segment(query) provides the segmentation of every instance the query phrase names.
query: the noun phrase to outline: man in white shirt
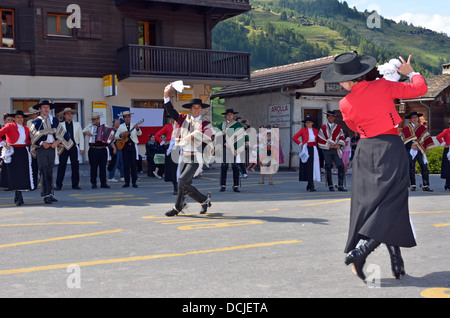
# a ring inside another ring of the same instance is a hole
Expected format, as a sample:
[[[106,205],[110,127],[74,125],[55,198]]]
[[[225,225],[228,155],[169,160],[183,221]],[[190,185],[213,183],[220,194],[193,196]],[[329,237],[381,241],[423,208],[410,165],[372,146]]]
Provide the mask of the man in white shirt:
[[[115,135],[116,140],[118,139],[122,139],[128,136],[129,138],[122,150],[122,154],[124,166],[124,176],[125,184],[121,187],[125,188],[130,186],[130,174],[131,176],[132,187],[138,188],[137,181],[137,158],[138,154],[137,147],[139,141],[137,137],[142,135],[142,132],[137,124],[131,123],[131,115],[130,111],[124,111],[120,116],[124,119],[124,123],[119,126]]]
[[[75,189],[80,190],[79,183],[79,164],[78,155],[83,155],[84,151],[84,137],[80,123],[73,121],[73,114],[78,112],[70,108],[65,108],[61,113],[60,111],[59,116],[64,118],[64,121],[60,123],[63,127],[64,131],[68,133],[75,146],[68,150],[64,150],[59,157],[59,163],[57,172],[56,185],[55,190],[62,190],[63,181],[66,170],[67,161],[70,156],[71,164],[71,174],[72,188]]]

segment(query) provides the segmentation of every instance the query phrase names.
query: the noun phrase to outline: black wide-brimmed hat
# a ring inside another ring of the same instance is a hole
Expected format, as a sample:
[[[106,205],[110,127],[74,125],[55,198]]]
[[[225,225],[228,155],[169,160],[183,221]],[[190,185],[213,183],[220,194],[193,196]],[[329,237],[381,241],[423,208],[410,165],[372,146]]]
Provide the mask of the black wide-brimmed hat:
[[[24,118],[26,118],[29,116],[27,115],[21,110],[15,110],[14,112],[9,114],[10,117],[15,117],[19,115],[20,115]]]
[[[315,120],[310,116],[306,116],[304,120],[303,119],[302,123],[305,123],[309,121],[311,122],[315,122]]]
[[[39,103],[33,106],[34,109],[39,110],[42,105],[49,105],[50,107],[50,109],[54,109],[56,106],[55,104],[51,103],[47,100],[44,100]]]
[[[234,112],[234,110],[232,109],[228,109],[223,113],[221,114],[223,115],[227,115],[229,113],[238,114],[238,112]]]
[[[333,64],[329,65],[322,73],[321,76],[324,81],[328,83],[336,83],[354,80],[368,73],[376,66],[377,62],[375,58],[371,56],[365,55],[360,56],[355,52],[349,52],[338,55],[334,59]]]
[[[327,112],[323,114],[326,114],[327,116],[330,115],[336,117],[337,117],[337,113],[336,115],[335,111],[327,111]]]
[[[193,98],[195,99],[191,99],[189,103],[183,105],[182,107],[185,108],[189,109],[194,105],[196,104],[201,105],[202,108],[208,108],[211,106],[208,104],[204,104],[202,100],[201,99]]]
[[[418,113],[415,111],[411,111],[409,115],[404,118],[408,119],[412,119],[410,118],[414,115],[417,115],[419,117],[423,117],[423,114],[422,113]]]

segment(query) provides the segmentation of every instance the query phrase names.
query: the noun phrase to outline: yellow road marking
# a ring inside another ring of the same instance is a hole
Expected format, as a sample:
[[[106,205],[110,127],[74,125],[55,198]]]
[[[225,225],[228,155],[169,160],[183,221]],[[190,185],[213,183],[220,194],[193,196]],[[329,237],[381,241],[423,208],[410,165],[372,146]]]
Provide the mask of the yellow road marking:
[[[447,224],[437,224],[433,226],[435,227],[443,227],[450,226],[450,223],[445,223]]]
[[[82,262],[77,263],[73,262],[65,264],[59,264],[26,268],[13,269],[7,270],[0,270],[0,275],[16,274],[50,270],[59,269],[65,269],[69,266],[75,264],[81,267],[86,266],[100,265],[118,263],[156,259],[184,256],[202,254],[222,252],[254,248],[299,243],[303,241],[298,240],[292,240],[288,241],[283,241],[264,243],[241,245],[229,247],[187,252],[181,253],[161,254],[121,258],[102,260]]]
[[[49,225],[76,225],[93,224],[97,224],[100,222],[68,222],[64,223],[31,223],[13,224],[0,224],[0,227],[15,226],[30,226]]]
[[[342,200],[338,200],[323,202],[310,204],[300,205],[300,207],[309,206],[321,205],[328,204],[343,202],[349,201],[352,199],[344,199]]]
[[[268,211],[277,211],[281,210],[278,208],[276,208],[274,209],[261,210],[257,211],[256,212],[260,213]]]
[[[178,229],[183,230],[208,229],[209,228],[219,228],[223,227],[240,226],[248,225],[261,224],[265,222],[256,220],[254,221],[244,221],[226,222],[210,224],[199,224],[189,225],[178,227]]]
[[[119,230],[115,230],[99,232],[83,234],[74,235],[68,236],[45,239],[30,241],[14,243],[0,245],[0,248],[18,246],[48,242],[56,241],[61,240],[71,239],[85,237],[100,235],[106,234],[115,233],[123,231],[122,229],[117,229]]]
[[[450,213],[450,211],[424,211],[422,212],[410,212],[410,214],[428,214],[443,213]]]
[[[420,293],[421,296],[425,298],[450,298],[450,294],[445,292],[450,292],[450,289],[446,288],[428,288],[430,289],[426,289]]]

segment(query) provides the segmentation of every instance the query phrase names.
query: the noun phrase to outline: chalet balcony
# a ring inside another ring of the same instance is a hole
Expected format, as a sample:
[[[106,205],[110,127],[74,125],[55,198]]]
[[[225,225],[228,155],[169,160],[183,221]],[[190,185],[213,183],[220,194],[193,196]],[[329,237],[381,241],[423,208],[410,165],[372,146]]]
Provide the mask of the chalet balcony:
[[[119,80],[138,78],[149,81],[163,78],[172,79],[187,79],[222,83],[235,82],[244,82],[250,79],[250,53],[205,50],[199,49],[133,45],[131,44],[118,50],[118,56],[119,63],[118,72],[118,76]]]
[[[233,8],[242,9],[246,11],[250,10],[250,5],[249,0],[142,0],[142,2],[149,3],[163,3],[173,5],[178,5],[197,6],[215,8],[229,8],[227,9]],[[122,5],[124,4],[129,0],[116,0],[116,5]]]

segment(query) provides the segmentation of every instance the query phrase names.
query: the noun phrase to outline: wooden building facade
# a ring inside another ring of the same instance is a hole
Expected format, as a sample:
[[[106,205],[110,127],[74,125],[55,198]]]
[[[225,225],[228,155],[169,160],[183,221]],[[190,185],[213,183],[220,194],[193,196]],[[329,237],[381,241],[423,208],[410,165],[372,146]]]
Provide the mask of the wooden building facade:
[[[221,21],[250,10],[249,0],[80,0],[76,1],[46,0],[0,0],[0,12],[2,23],[0,39],[0,112],[4,113],[19,109],[26,111],[39,100],[47,99],[57,104],[56,113],[67,106],[78,110],[78,120],[84,125],[90,122],[90,115],[96,104],[106,104],[106,114],[102,120],[109,125],[112,117],[111,106],[159,108],[163,107],[163,88],[167,83],[180,79],[192,87],[191,96],[208,101],[210,88],[248,81],[250,76],[250,54],[245,52],[233,52],[215,51],[211,49],[211,31]],[[104,94],[104,78],[107,74],[118,79],[116,94]],[[184,100],[175,100],[175,106],[180,107]]]

